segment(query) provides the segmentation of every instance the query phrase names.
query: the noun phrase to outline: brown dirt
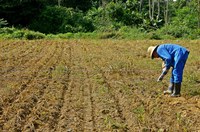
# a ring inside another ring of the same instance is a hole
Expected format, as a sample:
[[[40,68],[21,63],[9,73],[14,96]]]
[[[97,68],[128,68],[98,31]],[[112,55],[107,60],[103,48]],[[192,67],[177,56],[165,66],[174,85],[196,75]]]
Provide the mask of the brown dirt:
[[[178,98],[171,98],[162,94],[162,90],[167,88],[168,82],[166,78],[161,84],[155,81],[159,73],[160,65],[155,61],[150,60],[146,54],[146,50],[148,46],[164,42],[158,41],[131,41],[109,40],[46,40],[34,41],[12,40],[0,40],[0,127],[0,131],[11,132],[18,132],[22,131],[27,132],[33,131],[42,132],[65,132],[84,131],[88,132],[95,131],[117,131],[122,132],[131,131],[157,131],[161,132],[170,131],[200,131],[200,100],[199,91],[195,91],[196,95],[188,95],[189,88],[182,91],[182,97]],[[199,59],[194,57],[186,68],[186,74],[184,78],[189,80],[191,76],[191,72],[195,69],[199,75],[199,66],[193,66],[193,64],[197,64]],[[195,76],[195,82],[191,81],[193,88],[199,88],[199,76]],[[191,85],[183,84],[183,88]],[[183,45],[187,46],[187,42],[183,42]],[[199,42],[193,43],[199,45]]]

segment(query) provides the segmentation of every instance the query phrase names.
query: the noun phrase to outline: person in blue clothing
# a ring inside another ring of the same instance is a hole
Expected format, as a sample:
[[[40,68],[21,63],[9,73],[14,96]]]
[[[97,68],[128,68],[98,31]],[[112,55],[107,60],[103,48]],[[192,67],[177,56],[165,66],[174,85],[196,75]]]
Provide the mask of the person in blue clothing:
[[[152,59],[156,58],[160,58],[163,60],[164,64],[162,72],[157,81],[162,81],[164,77],[168,72],[171,66],[172,68],[172,74],[170,80],[170,84],[167,90],[163,92],[165,93],[163,94],[171,94],[171,97],[177,97],[181,96],[180,93],[181,89],[181,85],[183,76],[183,71],[189,54],[189,50],[186,49],[186,48],[176,44],[163,44],[155,46],[150,46],[147,51]]]

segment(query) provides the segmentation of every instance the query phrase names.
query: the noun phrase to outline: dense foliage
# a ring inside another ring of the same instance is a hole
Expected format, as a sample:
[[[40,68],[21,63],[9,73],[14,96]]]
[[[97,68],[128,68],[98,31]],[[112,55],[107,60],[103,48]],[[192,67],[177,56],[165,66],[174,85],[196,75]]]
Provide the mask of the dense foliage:
[[[29,25],[30,29],[39,31],[43,33],[57,33],[76,32],[84,32],[93,31],[94,29],[94,28],[92,23],[93,22],[86,18],[85,17],[81,11],[75,11],[71,8],[60,7],[56,6],[55,7],[47,6],[36,19]]]
[[[96,31],[101,32],[121,32],[124,27],[133,28],[134,31],[136,28],[142,32],[150,34],[152,39],[162,39],[166,37],[175,38],[188,38],[195,39],[200,37],[200,0],[148,0],[150,1],[142,0],[72,0],[54,0],[50,1],[46,0],[0,0],[0,27],[6,27],[4,26],[15,27],[21,29],[27,29],[47,34],[74,33],[78,33],[80,32],[84,33]]]

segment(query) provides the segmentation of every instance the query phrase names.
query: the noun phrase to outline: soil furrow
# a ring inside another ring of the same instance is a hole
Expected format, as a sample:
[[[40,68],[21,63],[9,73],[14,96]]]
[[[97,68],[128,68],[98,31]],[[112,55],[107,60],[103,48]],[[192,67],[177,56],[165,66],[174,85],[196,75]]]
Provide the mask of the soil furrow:
[[[10,94],[10,98],[5,98],[4,100],[4,104],[6,107],[6,102],[8,102],[7,106],[8,105],[11,104],[16,100],[17,100],[19,94],[20,96],[20,93],[24,91],[28,86],[29,85],[33,82],[34,82],[34,80],[37,76],[39,72],[44,65],[50,61],[49,57],[51,58],[51,56],[48,56],[43,60],[43,61],[42,65],[40,65],[36,68],[35,72],[34,70],[33,72],[29,78],[28,81],[26,79],[26,83],[21,85],[19,89],[16,91],[15,92],[15,96],[11,96]],[[55,53],[55,49],[52,55],[53,57],[54,52]]]
[[[22,72],[25,68],[26,69],[30,68],[30,65],[27,64],[29,64],[36,65],[39,60],[42,59],[45,50],[48,50],[45,48],[50,48],[46,46],[42,46],[39,50],[37,49],[33,50],[35,51],[30,51],[30,52],[27,56],[23,56],[21,59],[17,59],[17,61],[13,61],[13,63],[10,62],[4,66],[8,67],[5,69],[4,67],[4,71],[1,71],[1,74],[4,75],[4,79],[7,76],[14,74],[18,74],[18,72]],[[40,54],[41,52],[42,54],[42,55]],[[30,54],[31,53],[33,54]]]
[[[103,84],[105,84],[106,88],[107,86],[109,96],[114,100],[114,103],[118,114],[116,115],[119,116],[118,122],[119,121],[121,125],[117,125],[112,127],[114,128],[117,127],[115,128],[120,129],[124,131],[128,131],[129,130],[126,122],[126,118],[124,116],[122,112],[122,108],[119,103],[119,99],[116,96],[114,92],[113,94],[113,89],[108,81],[108,80],[105,75],[105,74],[101,68],[101,67],[97,65],[94,61],[95,60],[91,60],[94,58],[90,58],[90,62],[92,66],[93,65],[97,68],[100,73],[103,80]],[[86,54],[90,53],[87,51],[92,50],[90,49],[88,50],[84,50]],[[83,48],[83,49],[87,49],[84,45]]]
[[[94,87],[91,81],[90,80],[89,74],[87,69],[85,69],[85,72],[88,82],[87,81],[88,85],[84,88],[84,90],[86,94],[84,95],[87,95],[83,97],[85,97],[85,101],[83,101],[88,103],[88,104],[86,108],[85,109],[86,118],[85,120],[86,124],[85,122],[85,129],[83,130],[88,131],[96,131],[95,128],[96,123],[95,120],[94,113],[95,115],[94,110],[95,112],[94,102],[93,91],[94,93],[93,89]]]
[[[54,77],[54,74],[59,67],[57,66],[61,64],[64,65],[65,65],[65,61],[68,61],[67,56],[64,56],[65,52],[67,52],[65,47],[63,47],[63,44],[62,44],[60,52],[58,54],[57,58],[55,58],[56,62],[53,64],[51,65],[54,67],[53,72],[53,79],[48,87],[47,89],[46,87],[45,94],[41,97],[41,101],[33,108],[34,110],[30,115],[26,122],[28,122],[23,128],[24,131],[29,131],[34,129],[35,130],[39,131],[44,129],[48,131],[54,131],[57,126],[57,124],[60,114],[60,109],[62,108],[63,104],[63,97],[66,92],[68,85],[69,79],[69,71],[64,71],[64,72],[60,78],[59,76],[58,80],[55,75]],[[39,124],[37,123],[42,122],[47,124],[47,125],[43,127]],[[50,98],[48,102],[46,102],[46,100],[50,94],[51,95],[52,101]],[[52,106],[52,108],[46,108],[46,110],[45,111],[44,106]],[[46,120],[43,119],[48,116],[49,114],[49,118]],[[44,110],[46,114],[44,115],[39,114],[44,112]],[[58,98],[57,100],[53,100],[54,98]],[[36,118],[31,118],[34,116]],[[38,116],[42,116],[43,117],[38,117]],[[56,93],[55,91],[56,89]]]
[[[61,88],[59,98],[57,102],[56,104],[55,102],[55,108],[56,114],[53,114],[53,118],[49,120],[49,127],[49,131],[56,131],[56,130],[58,126],[59,121],[61,114],[61,110],[64,104],[65,96],[66,92],[68,88],[70,79],[71,67],[72,61],[71,63],[72,58],[70,57],[72,57],[71,53],[72,55],[71,47],[66,47],[68,46],[63,44],[65,43],[62,43],[61,50],[59,55],[57,59],[57,64],[61,64],[63,67],[65,71],[63,72],[61,77],[60,77],[58,82],[61,86]],[[68,65],[69,64],[71,65]]]
[[[128,131],[129,129],[127,125],[126,119],[123,113],[123,110],[121,109],[123,109],[119,103],[119,99],[116,97],[116,93],[114,93],[114,89],[113,88],[108,81],[108,79],[106,77],[104,72],[100,69],[100,71],[102,75],[102,77],[106,86],[108,87],[108,91],[110,95],[114,100],[114,104],[115,103],[118,114],[119,118],[120,116],[121,122],[123,125],[124,123],[123,129],[122,127],[123,131]]]
[[[17,49],[15,48],[24,48],[22,47],[26,44],[25,43],[24,41],[17,41],[17,42],[10,40],[12,41],[8,42],[8,44],[4,45],[0,48],[1,49],[1,53],[4,54],[4,53],[9,54],[11,51],[11,53]]]
[[[115,92],[115,95],[118,100],[119,105],[123,108],[121,112],[124,116],[126,120],[127,124],[127,126],[129,129],[129,131],[138,131],[142,130],[141,126],[139,125],[142,123],[141,119],[144,116],[142,112],[143,106],[146,104],[143,99],[146,98],[146,100],[149,100],[149,97],[145,97],[142,92],[139,91],[139,89],[135,89],[133,92],[129,85],[128,86],[126,82],[123,82],[124,77],[120,75],[121,76],[117,78],[119,79],[114,78],[108,73],[109,74],[105,75],[110,86],[111,87],[113,88],[113,92]],[[141,112],[140,110],[141,108]],[[139,92],[141,93],[138,93]]]
[[[83,73],[84,84],[81,88],[83,98],[84,106],[85,106],[84,109],[84,131],[96,131],[95,113],[94,98],[95,87],[92,82],[91,79],[89,71],[89,68],[91,71],[91,69],[87,63],[84,62],[87,62],[85,56],[85,50],[82,46],[78,45],[75,46],[79,46],[79,48],[76,47],[77,53],[79,53],[78,56],[79,59],[80,57],[79,71],[80,69]]]
[[[13,117],[14,116],[9,116],[11,117],[10,121],[8,118],[6,124],[5,122],[3,128],[7,129],[11,129],[9,128],[7,128],[7,124],[10,124],[11,127],[13,125],[18,127],[13,127],[12,129],[16,131],[21,130],[21,127],[26,116],[30,114],[32,107],[38,102],[38,98],[42,98],[40,97],[44,94],[44,90],[46,87],[45,85],[49,84],[46,82],[42,84],[39,84],[43,87],[37,90],[36,90],[37,88],[34,83],[35,78],[40,78],[39,73],[42,67],[42,66],[39,66],[38,70],[34,76],[34,80],[29,82],[27,82],[30,83],[30,87],[28,83],[27,85],[28,86],[21,89],[21,91],[17,94],[19,95],[14,97],[16,98],[12,98],[14,99],[9,101],[13,101],[10,103],[13,103],[11,107],[7,107],[6,110],[8,111],[16,108],[14,106],[18,107],[18,102],[23,102],[23,100],[20,101],[20,100],[22,97],[22,95],[26,95],[25,94],[30,92],[30,89],[32,89],[39,93],[39,96],[38,94],[34,94],[30,95],[30,97],[34,97],[32,98],[27,98],[27,100],[23,103],[26,104],[32,104],[27,106],[27,105],[20,108],[21,111],[16,113],[17,115]],[[53,53],[50,57],[50,59],[45,59],[43,63],[43,66],[45,69],[49,64],[47,63],[50,63],[50,60],[58,60],[53,57],[54,55],[55,57],[56,51],[58,49],[55,49]],[[51,71],[50,70],[49,75],[47,76],[51,76]],[[34,95],[38,95],[37,98],[34,98],[36,96]],[[1,116],[4,117],[4,115]],[[32,92],[34,93],[34,91]],[[19,115],[18,113],[20,113]],[[37,79],[36,80],[37,82]],[[31,103],[28,103],[29,102]],[[15,125],[16,124],[18,125]]]
[[[38,50],[38,46],[36,45],[35,45],[31,47],[30,46],[26,49],[19,52],[20,53],[15,53],[15,55],[11,56],[13,57],[7,58],[3,60],[2,59],[0,60],[1,62],[2,67],[5,67],[5,66],[9,69],[7,70],[5,70],[5,68],[4,69],[5,71],[0,71],[0,72],[2,75],[6,73],[7,76],[8,72],[16,72],[18,67],[21,66],[28,61],[29,61],[32,56],[36,56],[34,55],[38,52],[35,53],[35,51],[39,51],[38,53],[42,52]],[[7,59],[8,61],[9,59],[9,64],[5,64],[8,62]],[[45,47],[41,47],[41,49],[43,48]]]
[[[71,106],[73,102],[72,101],[72,89],[73,91],[72,86],[73,84],[71,78],[69,79],[70,81],[68,85],[68,89],[67,87],[66,92],[64,96],[64,100],[63,105],[60,111],[60,115],[58,124],[57,125],[56,131],[60,132],[67,131],[72,131],[72,128],[70,128],[70,124],[73,120],[72,119],[74,116],[74,112],[72,112],[72,106]]]
[[[32,126],[35,130],[38,127],[40,127],[36,125],[38,124],[34,124],[33,122],[35,121],[32,119],[32,115],[38,112],[33,111],[35,110],[39,110],[38,108],[42,107],[41,106],[40,104],[43,104],[43,102],[45,99],[45,94],[50,92],[52,91],[48,91],[52,89],[52,86],[50,85],[54,85],[54,83],[58,80],[53,77],[54,72],[53,74],[53,72],[57,69],[55,69],[57,64],[59,63],[60,58],[62,58],[63,50],[63,43],[59,48],[59,44],[57,44],[57,53],[55,52],[53,57],[51,57],[52,62],[49,61],[49,65],[48,63],[45,67],[50,67],[48,71],[48,76],[47,74],[48,79],[47,80],[49,81],[42,85],[46,85],[44,90],[40,92],[40,98],[38,102],[34,106],[32,109],[34,109],[26,116],[28,117],[21,127],[21,131],[23,129],[25,131],[31,130],[31,132],[33,128],[30,127]],[[50,124],[55,124],[53,125],[48,125],[51,127],[56,125],[54,121],[50,121]],[[33,120],[31,121],[33,124],[27,123],[29,124],[25,123],[30,121],[28,120]],[[54,118],[58,117],[57,116],[55,113],[53,118]],[[61,106],[57,105],[59,106],[55,106],[55,108],[59,108]],[[57,113],[59,113],[58,111]],[[54,120],[56,119],[52,119]]]
[[[87,54],[86,48],[82,46],[78,46],[82,48],[77,52],[81,55],[78,56],[81,58],[81,65],[79,69],[82,69],[85,77],[86,82],[83,84],[86,84],[84,88],[83,86],[83,94],[85,104],[88,104],[85,106],[84,113],[84,122],[85,120],[84,127],[84,131],[96,131],[96,119],[95,110],[96,112],[95,106],[95,102],[96,104],[94,97],[96,91],[96,87],[92,81],[92,79],[91,81],[93,75],[91,75],[90,71],[93,70],[93,67],[89,67],[91,66],[87,63],[87,57],[85,57]],[[94,72],[93,74],[95,74]]]
[[[56,123],[58,124],[56,125],[54,130],[60,132],[65,131],[69,131],[72,129],[69,126],[69,121],[67,121],[71,118],[69,117],[73,117],[74,112],[70,113],[72,108],[71,104],[73,103],[72,100],[72,95],[73,97],[72,90],[73,90],[72,86],[73,84],[71,79],[71,75],[68,75],[68,79],[64,78],[66,79],[62,80],[67,82],[63,82],[63,89],[61,98],[62,104],[59,110],[59,116]]]
[[[63,102],[64,102],[63,106],[61,109],[61,113],[56,131],[83,131],[83,127],[84,121],[83,116],[84,112],[83,91],[84,80],[79,80],[79,77],[82,77],[83,75],[82,71],[78,71],[77,67],[78,68],[77,64],[80,64],[76,61],[80,59],[79,58],[74,52],[75,48],[71,45],[70,50],[69,48],[71,54],[69,56],[69,60],[71,63],[70,69],[71,69],[69,80],[70,80],[68,88],[66,92],[65,93]]]
[[[11,104],[15,100],[17,96],[15,95],[18,95],[33,81],[39,72],[40,71],[42,71],[43,72],[41,68],[43,67],[43,65],[49,61],[49,57],[50,59],[52,55],[53,56],[54,52],[53,54],[47,54],[46,56],[37,58],[33,65],[28,68],[24,69],[26,70],[24,71],[17,76],[17,78],[21,78],[21,83],[16,86],[15,87],[15,88],[18,87],[18,89],[15,89],[14,93],[11,93],[4,98],[3,97],[3,101],[5,105],[7,101],[9,103]],[[12,81],[17,81],[17,79],[15,80],[9,80]],[[55,50],[54,51],[55,53]],[[35,69],[32,69],[33,68]]]
[[[78,39],[74,40],[41,40],[37,41],[13,40],[0,40],[0,57],[0,131],[4,132],[71,132],[80,131],[91,132],[95,131],[99,132],[152,131],[196,131],[200,130],[200,121],[198,120],[200,116],[200,105],[198,88],[199,84],[199,75],[198,65],[199,59],[196,55],[198,52],[196,46],[200,42],[196,41],[190,45],[192,53],[189,60],[192,63],[187,63],[181,98],[171,98],[162,94],[162,90],[168,87],[167,79],[158,84],[155,79],[159,73],[160,64],[149,59],[146,55],[146,47],[158,41],[93,40],[84,40]],[[171,75],[166,75],[167,78]]]
[[[11,61],[15,59],[20,58],[22,55],[22,57],[29,54],[29,52],[27,53],[26,51],[30,51],[31,52],[30,48],[31,49],[34,48],[38,45],[26,45],[22,47],[16,47],[15,50],[14,50],[10,52],[6,52],[5,54],[1,54],[1,58],[0,61],[9,61],[7,60]]]

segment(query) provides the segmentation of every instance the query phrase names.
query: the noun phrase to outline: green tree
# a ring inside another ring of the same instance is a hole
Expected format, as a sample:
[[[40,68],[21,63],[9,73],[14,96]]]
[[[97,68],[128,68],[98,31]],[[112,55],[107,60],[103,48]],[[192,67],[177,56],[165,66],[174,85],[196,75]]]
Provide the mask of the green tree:
[[[30,24],[29,28],[33,30],[42,32],[43,33],[52,33],[56,34],[58,33],[75,32],[82,32],[93,31],[94,29],[94,27],[91,21],[85,17],[84,18],[84,14],[80,11],[76,11],[72,8],[61,7],[57,6],[51,7],[53,6],[47,6],[35,20]]]
[[[43,10],[44,6],[40,1],[32,0],[3,0],[1,1],[0,2],[0,16],[8,21],[9,25],[12,26],[18,26],[20,25],[24,27],[28,26],[33,19],[39,14],[42,8]]]

